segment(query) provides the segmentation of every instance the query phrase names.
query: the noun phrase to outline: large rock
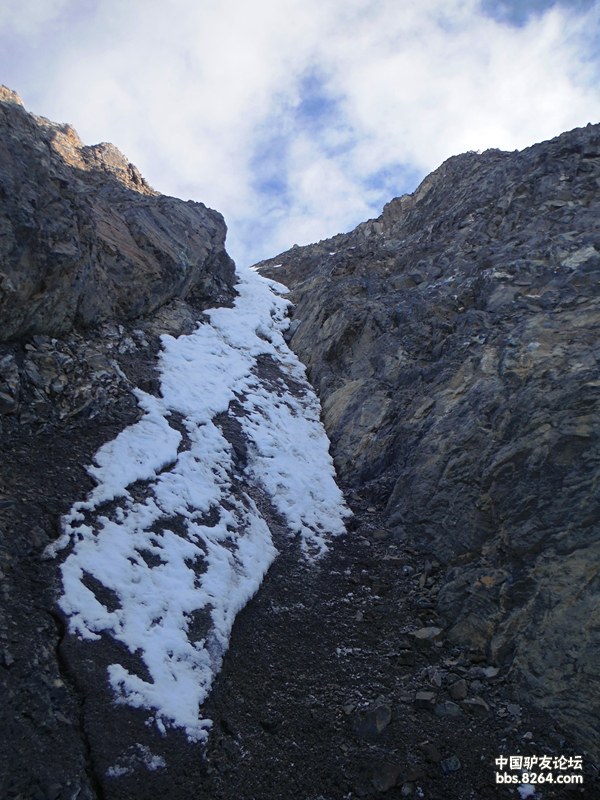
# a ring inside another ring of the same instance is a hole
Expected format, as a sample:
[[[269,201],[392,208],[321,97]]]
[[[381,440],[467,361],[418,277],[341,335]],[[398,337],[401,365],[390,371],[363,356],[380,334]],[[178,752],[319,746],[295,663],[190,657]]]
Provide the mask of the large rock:
[[[338,469],[343,479],[382,507],[396,536],[442,560],[448,570],[437,602],[448,621],[450,637],[488,652],[496,662],[512,666],[512,675],[523,694],[552,713],[582,744],[599,754],[598,684],[600,659],[600,490],[600,290],[600,125],[586,126],[520,152],[468,153],[448,160],[413,193],[390,201],[379,218],[359,225],[353,232],[303,248],[296,247],[261,265],[261,272],[290,286],[294,304],[291,344],[307,365],[310,379],[319,391]]]
[[[230,292],[234,267],[224,248],[226,228],[221,215],[199,203],[162,196],[150,188],[135,167],[111,144],[84,146],[70,125],[59,125],[27,113],[16,93],[0,86],[0,342],[35,334],[61,335],[75,326],[92,326],[108,319],[128,320],[150,313],[174,298],[196,297],[202,302],[213,304]]]

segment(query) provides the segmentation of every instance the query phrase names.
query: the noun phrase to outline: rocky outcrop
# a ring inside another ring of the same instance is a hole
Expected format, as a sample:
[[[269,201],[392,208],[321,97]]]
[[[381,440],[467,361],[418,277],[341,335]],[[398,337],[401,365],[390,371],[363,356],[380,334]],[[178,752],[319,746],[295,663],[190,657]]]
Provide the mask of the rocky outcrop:
[[[177,335],[195,330],[203,308],[230,303],[234,295],[234,266],[224,247],[226,228],[221,216],[203,205],[161,196],[149,187],[139,173],[112,145],[83,146],[72,129],[26,113],[17,95],[3,87],[0,91],[0,474],[0,726],[0,796],[24,800],[91,800],[101,795],[88,728],[90,703],[104,691],[99,665],[88,659],[85,664],[99,677],[95,685],[86,686],[67,659],[66,626],[55,605],[62,589],[57,564],[44,559],[45,548],[61,534],[60,517],[94,485],[86,469],[98,448],[141,417],[133,389],[159,394],[155,367],[161,334]],[[148,760],[141,744],[138,759],[143,766]]]
[[[199,203],[162,196],[149,187],[136,168],[111,144],[84,146],[73,129],[27,113],[16,93],[0,86],[0,342],[38,334],[60,336],[75,327],[91,327],[107,320],[131,320],[147,314],[176,298],[188,298],[212,305],[231,295],[233,264],[224,247],[226,228],[221,215]]]
[[[523,697],[549,711],[578,742],[600,755],[598,721],[600,513],[600,348],[600,126],[589,126],[519,152],[468,153],[448,160],[413,192],[390,202],[378,219],[361,224],[352,232],[302,248],[296,247],[258,266],[261,272],[289,286],[295,303],[290,338],[320,396],[338,470],[343,480],[385,513],[386,525],[396,538],[443,562],[446,571],[437,596],[437,607],[447,621],[448,635],[481,651],[510,672]]]

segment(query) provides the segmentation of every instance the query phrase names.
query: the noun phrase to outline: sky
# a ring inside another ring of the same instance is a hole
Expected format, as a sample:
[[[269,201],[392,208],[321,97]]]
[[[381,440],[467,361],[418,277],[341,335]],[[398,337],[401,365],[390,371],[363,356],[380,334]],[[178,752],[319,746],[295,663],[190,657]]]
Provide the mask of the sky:
[[[293,246],[335,235],[381,213],[383,205],[394,197],[414,190],[425,176],[453,154],[490,148],[517,150],[589,122],[600,122],[600,0],[285,0],[2,0],[0,7],[0,81],[20,94],[29,110],[58,122],[71,122],[87,145],[109,140],[127,155],[154,188],[165,194],[200,201],[224,214],[228,227],[227,249],[240,265],[248,265]]]

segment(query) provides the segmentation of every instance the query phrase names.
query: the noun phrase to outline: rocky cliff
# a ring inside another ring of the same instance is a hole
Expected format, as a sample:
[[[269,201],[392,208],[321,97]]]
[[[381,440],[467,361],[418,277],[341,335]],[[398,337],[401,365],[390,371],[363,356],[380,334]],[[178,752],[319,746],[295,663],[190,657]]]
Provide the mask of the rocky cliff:
[[[289,342],[307,366],[309,377],[319,393],[338,471],[355,493],[383,512],[387,528],[397,540],[428,555],[436,586],[432,593],[452,640],[471,646],[509,672],[522,697],[549,711],[582,744],[599,752],[600,566],[600,126],[586,126],[520,152],[469,153],[449,159],[411,194],[391,200],[379,218],[365,222],[349,233],[305,247],[296,247],[259,265],[261,272],[289,286],[295,306]]]
[[[112,145],[83,146],[73,129],[27,113],[16,93],[0,86],[0,440],[3,454],[0,466],[0,681],[2,700],[0,707],[0,796],[10,798],[93,798],[99,794],[83,712],[92,692],[63,653],[67,630],[56,605],[62,589],[58,565],[44,557],[45,549],[61,532],[61,516],[95,484],[86,468],[98,448],[143,416],[132,390],[158,394],[156,363],[162,333],[176,335],[194,330],[203,308],[232,302],[235,292],[234,266],[224,247],[226,228],[222,216],[200,204],[162,196],[150,188],[135,167]],[[90,671],[101,697],[103,677],[97,670]]]
[[[107,320],[129,320],[154,311],[172,299],[198,295],[205,303],[221,298],[233,281],[233,265],[224,248],[226,229],[221,215],[199,203],[162,196],[150,188],[135,167],[111,144],[84,146],[70,125],[59,125],[26,112],[15,92],[0,86],[0,342],[34,334],[62,335],[75,327],[89,327]]]

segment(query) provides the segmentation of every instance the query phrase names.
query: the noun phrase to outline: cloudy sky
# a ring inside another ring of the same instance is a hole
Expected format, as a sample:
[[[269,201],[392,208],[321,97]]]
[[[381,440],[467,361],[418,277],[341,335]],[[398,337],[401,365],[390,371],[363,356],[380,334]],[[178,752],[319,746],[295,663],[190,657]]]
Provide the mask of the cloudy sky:
[[[0,81],[21,94],[28,109],[59,122],[71,122],[87,144],[110,140],[119,147],[158,191],[203,202],[223,213],[229,226],[228,249],[240,264],[249,264],[287,248],[335,234],[379,214],[385,201],[415,189],[421,179],[451,154],[494,147],[515,150],[600,118],[600,0],[251,0],[2,0],[0,4]]]

